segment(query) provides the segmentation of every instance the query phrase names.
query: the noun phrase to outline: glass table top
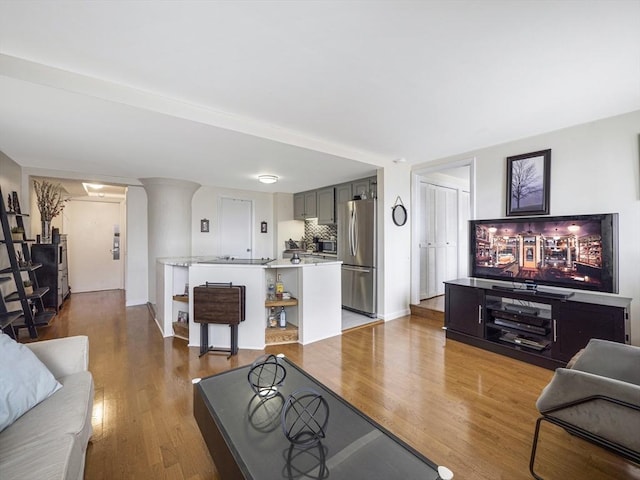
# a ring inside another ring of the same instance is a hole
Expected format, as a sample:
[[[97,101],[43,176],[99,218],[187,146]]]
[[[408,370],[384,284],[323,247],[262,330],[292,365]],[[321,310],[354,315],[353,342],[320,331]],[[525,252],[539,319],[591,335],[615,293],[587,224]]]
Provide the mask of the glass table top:
[[[435,464],[356,409],[294,364],[283,358],[278,360],[286,368],[286,376],[277,393],[269,398],[259,397],[251,388],[247,379],[251,366],[243,367],[202,379],[196,386],[196,394],[202,396],[208,409],[231,451],[238,466],[247,479],[265,480],[294,478],[365,479],[371,480],[410,479],[435,480],[439,478]],[[309,387],[320,394],[327,402],[329,414],[325,437],[320,443],[308,448],[293,446],[286,437],[281,427],[281,410],[290,394]]]

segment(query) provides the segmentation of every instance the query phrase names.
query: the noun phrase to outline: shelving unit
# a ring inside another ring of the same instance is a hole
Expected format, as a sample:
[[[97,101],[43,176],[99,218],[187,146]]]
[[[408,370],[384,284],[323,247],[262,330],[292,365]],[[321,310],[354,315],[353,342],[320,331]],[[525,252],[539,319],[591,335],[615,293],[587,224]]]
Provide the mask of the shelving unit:
[[[288,322],[286,328],[274,327],[265,327],[265,343],[268,345],[274,345],[292,343],[298,343],[298,327]],[[272,307],[276,308],[287,307],[297,307],[299,301],[295,298],[289,298],[291,299],[271,300],[265,300],[265,307],[268,313]]]
[[[517,347],[527,351],[544,352],[550,348],[553,342],[553,323],[550,305],[536,302],[528,302],[524,305],[507,298],[486,295],[486,302],[487,307],[486,336],[487,340]]]
[[[189,323],[187,318],[187,322],[182,322],[174,320],[172,324],[174,332],[174,336],[189,341]],[[172,300],[182,304],[186,304],[186,308],[188,312],[189,299],[188,295],[181,294],[173,295]]]
[[[15,285],[15,291],[5,295],[0,305],[0,326],[5,331],[17,339],[20,328],[28,328],[30,337],[34,339],[38,337],[37,327],[49,325],[51,320],[55,317],[55,312],[45,310],[42,297],[49,291],[49,287],[39,287],[35,271],[43,265],[31,262],[29,243],[34,241],[26,238],[24,231],[24,223],[23,218],[29,216],[21,213],[17,194],[13,195],[13,211],[7,211],[4,201],[4,197],[0,188],[0,222],[2,226],[3,238],[0,243],[7,251],[9,266],[0,270],[0,274],[12,274],[12,277],[3,277],[3,283],[13,280]],[[21,227],[23,231],[21,239],[14,239],[11,232],[11,227]],[[23,281],[30,280],[33,285],[33,292],[27,295]],[[6,305],[17,302],[20,304],[21,310],[9,310]]]
[[[45,244],[31,244],[31,257],[33,261],[43,265],[36,272],[36,276],[40,285],[49,287],[49,290],[42,299],[45,307],[54,309],[58,312],[70,294],[68,275],[67,250],[67,236],[63,234],[58,236],[59,240],[57,243]]]

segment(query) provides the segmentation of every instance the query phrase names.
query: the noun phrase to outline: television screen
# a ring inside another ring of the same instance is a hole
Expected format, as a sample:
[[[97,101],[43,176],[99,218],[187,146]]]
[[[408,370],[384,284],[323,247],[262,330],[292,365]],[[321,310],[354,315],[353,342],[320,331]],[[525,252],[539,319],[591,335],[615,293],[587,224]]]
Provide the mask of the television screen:
[[[525,217],[470,221],[470,271],[472,277],[616,293],[618,292],[617,249],[617,214],[585,215],[546,217]]]

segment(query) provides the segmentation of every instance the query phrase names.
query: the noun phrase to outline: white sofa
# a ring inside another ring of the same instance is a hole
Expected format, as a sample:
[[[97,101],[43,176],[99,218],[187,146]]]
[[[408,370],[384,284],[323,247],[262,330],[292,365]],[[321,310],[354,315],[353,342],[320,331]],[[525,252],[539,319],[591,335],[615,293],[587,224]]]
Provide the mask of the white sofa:
[[[92,431],[91,421],[94,393],[93,379],[88,369],[88,351],[89,345],[87,336],[77,336],[26,344],[63,386],[58,391],[28,411],[0,433],[0,479],[5,480],[45,480],[54,479],[81,480],[84,476],[85,453]]]

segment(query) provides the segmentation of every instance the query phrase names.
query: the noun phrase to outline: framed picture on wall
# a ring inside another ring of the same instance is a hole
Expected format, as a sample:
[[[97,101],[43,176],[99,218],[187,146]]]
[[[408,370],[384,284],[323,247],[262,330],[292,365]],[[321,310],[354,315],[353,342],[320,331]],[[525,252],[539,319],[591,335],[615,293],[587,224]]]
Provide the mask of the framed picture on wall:
[[[507,185],[506,216],[543,215],[549,214],[551,149],[507,157]]]

